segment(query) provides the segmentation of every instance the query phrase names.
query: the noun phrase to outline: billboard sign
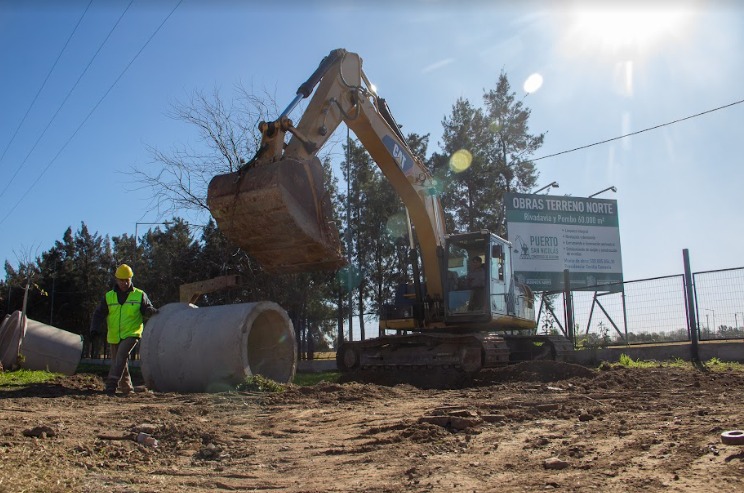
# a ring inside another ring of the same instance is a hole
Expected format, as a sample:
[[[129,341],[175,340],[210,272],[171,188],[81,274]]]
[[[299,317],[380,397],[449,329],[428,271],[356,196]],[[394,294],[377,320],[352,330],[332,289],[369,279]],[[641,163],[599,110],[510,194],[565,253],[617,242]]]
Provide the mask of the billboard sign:
[[[510,193],[504,195],[508,237],[513,249],[512,263],[516,278],[536,291],[563,290],[564,270],[568,269],[572,289],[610,290],[605,285],[619,283],[623,281],[617,202],[613,200],[575,197]]]

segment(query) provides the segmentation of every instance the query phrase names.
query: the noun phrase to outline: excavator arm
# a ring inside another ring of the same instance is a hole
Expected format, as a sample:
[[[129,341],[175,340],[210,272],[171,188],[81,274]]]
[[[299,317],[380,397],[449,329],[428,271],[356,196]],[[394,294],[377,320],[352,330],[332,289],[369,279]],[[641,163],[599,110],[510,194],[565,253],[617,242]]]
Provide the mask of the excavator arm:
[[[337,230],[332,226],[332,210],[322,185],[322,176],[317,154],[342,122],[353,131],[404,203],[417,236],[426,280],[427,295],[441,301],[443,294],[441,256],[445,233],[443,211],[438,198],[434,193],[434,179],[419,159],[414,156],[383,100],[378,97],[362,69],[362,59],[356,54],[340,49],[331,52],[307,81],[301,85],[295,98],[276,121],[259,123],[262,139],[257,155],[238,172],[215,177],[209,186],[208,205],[219,226],[228,238],[254,256],[266,270],[279,273],[338,268],[343,262]],[[297,125],[287,117],[300,101],[313,94]],[[285,145],[286,133],[292,134]]]

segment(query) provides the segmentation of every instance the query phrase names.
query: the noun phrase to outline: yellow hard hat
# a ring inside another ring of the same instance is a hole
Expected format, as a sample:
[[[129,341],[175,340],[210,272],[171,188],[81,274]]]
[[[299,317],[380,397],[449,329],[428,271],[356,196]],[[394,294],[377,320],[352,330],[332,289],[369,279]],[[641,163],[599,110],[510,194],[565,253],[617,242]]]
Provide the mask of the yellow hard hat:
[[[133,277],[133,272],[130,266],[126,264],[121,264],[117,269],[114,276],[118,279],[128,279]]]

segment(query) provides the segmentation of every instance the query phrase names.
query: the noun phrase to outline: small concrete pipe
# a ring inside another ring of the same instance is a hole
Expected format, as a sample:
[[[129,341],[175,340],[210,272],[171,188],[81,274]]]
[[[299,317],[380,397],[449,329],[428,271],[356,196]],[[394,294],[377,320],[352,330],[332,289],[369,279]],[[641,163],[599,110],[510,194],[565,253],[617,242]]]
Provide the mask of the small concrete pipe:
[[[82,356],[83,346],[83,340],[81,335],[69,332],[28,318],[25,335],[21,344],[21,353],[24,359],[20,366],[27,369],[36,370],[43,370],[61,373],[67,375],[74,375]]]
[[[82,355],[83,341],[81,336],[25,317],[21,311],[16,311],[6,316],[0,328],[0,366],[8,370],[18,367],[30,370],[50,371],[67,375],[73,375],[76,371]]]
[[[232,389],[251,375],[260,375],[281,383],[290,383],[296,371],[297,349],[293,326],[287,314],[278,304],[271,302],[252,303],[206,307],[199,307],[183,303],[174,303],[163,306],[147,323],[143,333],[140,352],[142,374],[147,387],[153,390],[168,392],[218,392]]]

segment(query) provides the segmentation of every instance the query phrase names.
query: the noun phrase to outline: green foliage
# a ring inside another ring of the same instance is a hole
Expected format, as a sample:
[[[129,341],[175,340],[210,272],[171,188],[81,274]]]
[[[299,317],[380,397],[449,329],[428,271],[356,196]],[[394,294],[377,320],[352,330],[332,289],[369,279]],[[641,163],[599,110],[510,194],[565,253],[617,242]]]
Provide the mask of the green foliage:
[[[337,371],[326,371],[328,372],[297,373],[294,378],[292,384],[299,386],[312,386],[322,382],[338,383],[341,373]]]
[[[624,353],[619,356],[618,365],[628,368],[647,368],[660,366],[658,362],[652,361],[634,360],[629,356]]]
[[[536,184],[538,174],[531,160],[532,154],[543,144],[544,134],[531,135],[528,124],[530,112],[511,89],[507,76],[502,72],[495,88],[483,94],[484,107],[476,107],[468,100],[461,98],[453,105],[451,114],[443,120],[442,154],[435,153],[432,157],[431,164],[435,176],[445,184],[441,199],[445,210],[447,226],[450,231],[473,231],[485,228],[504,236],[504,210],[502,206],[503,194],[507,192],[527,192]],[[450,168],[450,159],[457,151],[466,150],[473,159],[465,169]]]
[[[152,301],[157,306],[179,300],[179,289],[180,285],[208,278],[202,275],[204,271],[198,262],[201,248],[197,241],[192,238],[191,229],[183,220],[175,218],[162,229],[158,227],[147,231],[141,241],[138,238],[138,255],[137,262],[132,265],[135,270],[135,283],[142,287],[147,286],[145,290]]]
[[[236,390],[241,391],[249,391],[258,392],[275,393],[284,392],[287,387],[275,381],[257,374],[248,377],[236,387]]]
[[[718,358],[714,357],[709,360],[704,364],[706,368],[712,371],[726,371],[735,370],[740,371],[744,369],[744,365],[740,363],[734,362],[729,362],[723,361]]]
[[[605,367],[611,367],[615,366],[629,368],[646,368],[669,367],[693,367],[692,362],[678,358],[673,358],[672,360],[659,362],[652,360],[648,361],[642,360],[634,360],[625,353],[621,354],[617,363],[611,365],[605,362],[600,366]],[[734,362],[725,362],[715,357],[704,363],[705,368],[712,371],[725,371],[729,370],[740,371],[744,370],[744,366],[740,363]]]
[[[14,387],[25,386],[33,384],[46,383],[56,379],[62,376],[61,374],[46,371],[42,371],[19,369],[20,370],[0,372],[0,387]]]
[[[345,226],[351,245],[352,263],[359,271],[358,281],[352,288],[356,296],[356,312],[361,314],[371,310],[378,311],[382,304],[392,301],[395,286],[406,279],[408,271],[406,253],[407,231],[398,230],[390,225],[405,223],[405,212],[402,202],[363,146],[355,141],[349,141],[344,147],[349,161],[341,166],[346,179],[350,180],[350,193],[339,197],[340,202],[348,213],[349,223]],[[428,137],[421,137],[414,134],[408,138],[416,144],[414,153],[425,152]],[[360,326],[364,327],[364,319],[360,316]]]
[[[600,321],[598,325],[596,333],[590,333],[578,340],[577,345],[578,348],[584,348],[588,349],[595,348],[604,348],[608,346],[612,343],[611,337],[609,335],[609,327]]]

